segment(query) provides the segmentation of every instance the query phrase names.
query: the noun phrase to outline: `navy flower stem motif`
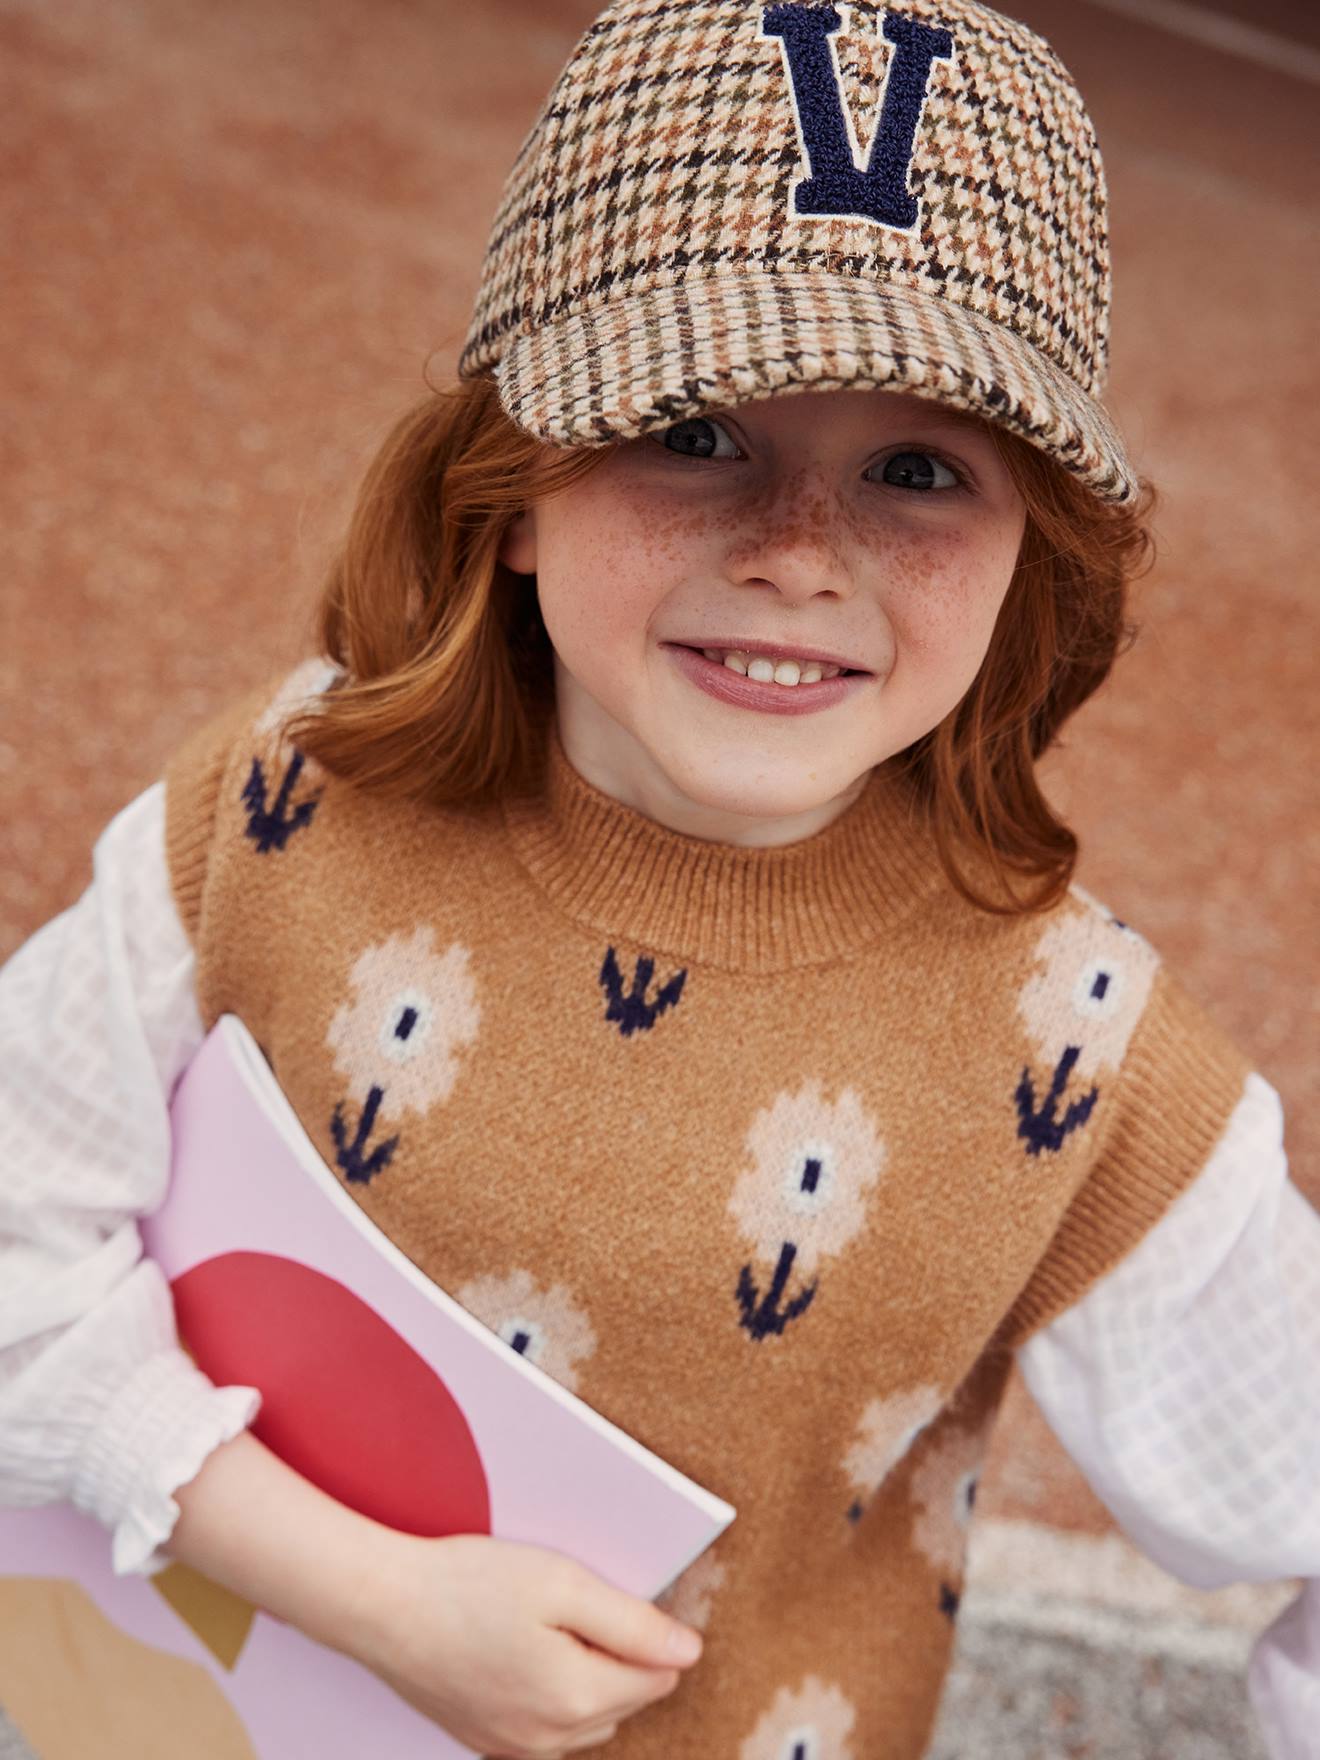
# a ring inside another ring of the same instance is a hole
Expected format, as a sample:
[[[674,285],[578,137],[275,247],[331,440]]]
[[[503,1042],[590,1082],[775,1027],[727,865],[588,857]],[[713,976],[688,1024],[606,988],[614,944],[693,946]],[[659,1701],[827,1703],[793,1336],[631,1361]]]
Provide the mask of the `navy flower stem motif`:
[[[624,1038],[640,1029],[649,1030],[661,1014],[678,1003],[687,975],[685,968],[673,976],[658,990],[654,1003],[647,1003],[646,994],[654,972],[654,960],[644,956],[637,957],[631,989],[625,995],[623,981],[614,948],[609,946],[599,974],[599,981],[609,1000],[604,1019],[617,1022]]]
[[[390,1163],[399,1139],[397,1135],[379,1144],[367,1155],[363,1153],[370,1138],[384,1090],[372,1085],[352,1142],[348,1141],[343,1102],[337,1102],[331,1122],[331,1130],[336,1146],[336,1161],[350,1182],[366,1183]]]
[[[785,1241],[782,1245],[772,1282],[764,1297],[759,1302],[750,1266],[744,1265],[740,1271],[737,1296],[742,1312],[740,1324],[751,1332],[753,1338],[759,1340],[771,1332],[782,1334],[788,1321],[797,1317],[806,1310],[816,1292],[817,1284],[813,1284],[781,1309],[779,1305],[798,1251],[794,1243]]]
[[[304,754],[295,750],[288,764],[273,806],[269,806],[266,778],[259,758],[254,757],[250,774],[241,798],[248,811],[246,835],[256,842],[258,853],[268,853],[273,847],[283,851],[291,834],[309,823],[319,799],[318,794],[300,803],[289,813],[290,797],[305,763]]]
[[[1019,1117],[1018,1135],[1026,1139],[1028,1154],[1037,1155],[1045,1148],[1058,1152],[1067,1137],[1088,1120],[1098,1096],[1098,1088],[1093,1086],[1089,1094],[1069,1104],[1062,1121],[1057,1118],[1057,1105],[1080,1054],[1080,1047],[1068,1046],[1055,1069],[1050,1089],[1041,1106],[1037,1109],[1034,1086],[1029,1069],[1024,1068],[1015,1096]]]

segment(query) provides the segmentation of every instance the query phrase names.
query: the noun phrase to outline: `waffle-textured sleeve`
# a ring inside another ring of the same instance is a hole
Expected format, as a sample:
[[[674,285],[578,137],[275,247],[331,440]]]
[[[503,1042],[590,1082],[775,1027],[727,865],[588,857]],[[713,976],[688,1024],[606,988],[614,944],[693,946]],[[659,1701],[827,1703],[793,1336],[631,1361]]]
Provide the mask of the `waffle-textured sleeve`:
[[[1023,1380],[1059,1440],[1128,1536],[1166,1570],[1191,1586],[1208,1589],[1231,1583],[1303,1579],[1301,1592],[1255,1644],[1248,1676],[1251,1695],[1272,1760],[1300,1760],[1320,1753],[1320,1530],[1320,1215],[1288,1177],[1281,1102],[1272,1086],[1253,1071],[1227,1126],[1194,1180],[1132,1252],[1068,1310],[1033,1335],[1017,1354]]]
[[[39,930],[0,971],[0,1141],[6,1146],[0,1188],[0,1500],[18,1506],[69,1500],[111,1529],[113,1566],[119,1573],[155,1569],[179,1511],[171,1493],[194,1476],[210,1451],[245,1427],[258,1409],[255,1389],[213,1386],[178,1347],[171,1296],[162,1272],[144,1253],[137,1220],[162,1202],[171,1164],[168,1103],[173,1084],[201,1042],[192,948],[173,901],[164,848],[165,786],[157,782],[113,820],[95,844],[92,882],[76,904]]]
[[[1229,1125],[1253,1071],[1251,1060],[1161,964],[1156,970],[1147,1003],[1127,1050],[1096,1158],[1044,1253],[999,1329],[999,1340],[1014,1350],[1072,1306],[1136,1247],[1199,1173]]]

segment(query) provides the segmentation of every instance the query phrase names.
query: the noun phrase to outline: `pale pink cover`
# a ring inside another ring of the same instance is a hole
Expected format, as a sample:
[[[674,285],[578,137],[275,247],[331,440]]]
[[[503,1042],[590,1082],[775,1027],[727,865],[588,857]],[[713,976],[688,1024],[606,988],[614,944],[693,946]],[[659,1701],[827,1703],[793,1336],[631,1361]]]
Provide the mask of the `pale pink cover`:
[[[329,1296],[331,1310],[366,1323],[364,1349],[400,1359],[400,1399],[430,1381],[468,1488],[480,1487],[493,1535],[565,1552],[629,1593],[650,1599],[662,1592],[734,1519],[735,1509],[652,1454],[531,1363],[420,1273],[371,1223],[322,1162],[242,1022],[229,1015],[219,1020],[179,1083],[172,1103],[173,1169],[166,1202],[142,1227],[147,1247],[182,1293],[203,1284],[212,1328],[228,1270],[271,1267]],[[408,1707],[364,1669],[258,1613],[232,1671],[223,1666],[144,1577],[114,1577],[105,1530],[65,1505],[28,1511],[0,1510],[0,1569],[8,1576],[72,1577],[114,1623],[133,1637],[204,1666],[238,1713],[261,1760],[307,1751],[327,1760],[358,1760],[365,1746],[399,1760],[433,1760],[470,1753]],[[441,1511],[430,1532],[452,1531],[444,1518],[446,1462],[440,1458],[427,1485],[415,1459],[400,1481],[403,1494]],[[319,1332],[298,1336],[299,1302],[279,1340],[314,1354],[296,1368],[299,1392],[310,1362],[325,1390],[335,1384]],[[372,1394],[391,1373],[371,1361]],[[263,1279],[268,1306],[280,1277]],[[258,1426],[279,1416],[264,1408]]]

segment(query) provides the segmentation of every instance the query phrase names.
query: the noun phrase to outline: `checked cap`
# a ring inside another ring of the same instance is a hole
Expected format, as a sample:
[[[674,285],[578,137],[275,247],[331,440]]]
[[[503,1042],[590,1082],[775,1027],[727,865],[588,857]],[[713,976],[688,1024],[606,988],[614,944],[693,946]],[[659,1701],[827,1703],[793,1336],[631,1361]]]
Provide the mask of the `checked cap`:
[[[972,0],[775,4],[752,0],[613,0],[582,36],[520,148],[497,210],[459,375],[493,374],[511,419],[554,446],[593,446],[632,438],[709,409],[794,390],[876,387],[907,391],[989,418],[1054,456],[1104,501],[1128,501],[1138,486],[1119,434],[1099,400],[1106,380],[1110,285],[1106,183],[1094,131],[1073,81],[1050,47],[1029,29]]]

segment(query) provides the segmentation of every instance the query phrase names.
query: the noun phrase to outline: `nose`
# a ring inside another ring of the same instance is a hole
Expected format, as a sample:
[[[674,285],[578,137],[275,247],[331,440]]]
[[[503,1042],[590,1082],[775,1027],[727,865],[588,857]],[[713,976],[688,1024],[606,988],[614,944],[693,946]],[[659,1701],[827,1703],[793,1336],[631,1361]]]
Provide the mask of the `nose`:
[[[839,540],[845,517],[831,493],[820,485],[801,480],[779,489],[772,499],[750,509],[731,539],[726,558],[726,574],[734,585],[771,586],[787,601],[801,604],[821,594],[842,600],[852,596],[854,584],[845,546]]]

